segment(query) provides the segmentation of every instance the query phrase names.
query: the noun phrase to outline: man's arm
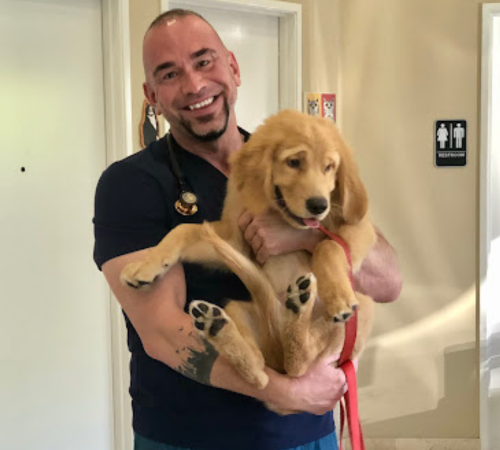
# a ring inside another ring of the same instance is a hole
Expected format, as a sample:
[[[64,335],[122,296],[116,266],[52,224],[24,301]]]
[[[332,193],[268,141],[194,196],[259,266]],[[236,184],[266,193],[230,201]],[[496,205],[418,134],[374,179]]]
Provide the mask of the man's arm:
[[[302,250],[313,251],[316,245],[326,237],[322,232],[316,229],[296,229],[287,224],[276,212],[271,212],[255,217],[245,211],[240,217],[238,223],[247,241],[251,246],[258,261],[262,264],[271,256]],[[377,240],[358,272],[354,276],[355,289],[373,298],[376,302],[385,303],[394,301],[399,297],[402,286],[402,282],[396,254],[394,250],[377,228]]]
[[[186,292],[183,269],[181,265],[175,266],[150,289],[138,291],[122,285],[119,279],[120,272],[129,263],[137,260],[144,256],[146,249],[115,258],[105,263],[102,268],[105,276],[113,292],[141,338],[145,350],[148,355],[198,382],[244,394],[286,409],[305,411],[315,414],[322,414],[332,409],[343,393],[345,378],[343,372],[331,366],[332,360],[317,361],[304,376],[294,379],[277,373],[269,368],[265,368],[270,380],[266,389],[259,390],[248,384],[228,362],[216,352],[214,348],[202,340],[192,325],[190,317],[184,311]]]
[[[385,303],[394,301],[399,297],[402,287],[402,279],[396,254],[394,250],[379,230],[376,227],[377,240],[370,252],[364,260],[360,269],[354,276],[354,281],[355,289],[360,292],[370,296],[378,303]]]

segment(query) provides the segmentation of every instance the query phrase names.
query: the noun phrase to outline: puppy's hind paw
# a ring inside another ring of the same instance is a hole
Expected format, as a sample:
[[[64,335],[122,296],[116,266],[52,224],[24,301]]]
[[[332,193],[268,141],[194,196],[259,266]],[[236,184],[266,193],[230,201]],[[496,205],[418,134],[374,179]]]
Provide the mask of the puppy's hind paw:
[[[316,294],[316,277],[311,273],[300,277],[287,288],[287,299],[285,303],[286,308],[296,315],[304,313],[308,306],[311,300],[314,302]]]
[[[197,300],[190,303],[189,312],[193,320],[194,325],[199,331],[201,335],[215,338],[228,323],[228,318],[222,308],[204,301]]]

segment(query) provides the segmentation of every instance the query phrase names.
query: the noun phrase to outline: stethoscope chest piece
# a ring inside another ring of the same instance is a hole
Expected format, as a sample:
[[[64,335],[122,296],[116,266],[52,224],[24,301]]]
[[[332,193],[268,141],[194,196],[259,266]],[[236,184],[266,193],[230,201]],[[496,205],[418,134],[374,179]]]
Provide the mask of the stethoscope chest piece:
[[[175,207],[176,211],[182,215],[187,216],[191,216],[195,214],[198,210],[197,201],[197,196],[192,192],[187,191],[183,191],[178,199],[175,203]]]

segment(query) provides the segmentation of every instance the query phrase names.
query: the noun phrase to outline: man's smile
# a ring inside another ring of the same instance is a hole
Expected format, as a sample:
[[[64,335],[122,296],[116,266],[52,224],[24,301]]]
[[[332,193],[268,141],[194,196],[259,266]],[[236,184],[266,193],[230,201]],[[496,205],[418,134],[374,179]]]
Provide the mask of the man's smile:
[[[211,97],[201,102],[188,106],[188,107],[191,111],[195,110],[200,109],[209,105],[212,104],[215,98],[216,97]]]

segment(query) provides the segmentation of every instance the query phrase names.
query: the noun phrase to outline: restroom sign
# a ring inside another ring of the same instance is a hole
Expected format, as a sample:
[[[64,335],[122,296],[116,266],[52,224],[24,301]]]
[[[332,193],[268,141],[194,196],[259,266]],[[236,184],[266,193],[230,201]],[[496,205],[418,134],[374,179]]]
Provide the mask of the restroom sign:
[[[462,166],[466,166],[467,140],[467,128],[465,120],[439,120],[435,122],[435,165],[439,167]]]

